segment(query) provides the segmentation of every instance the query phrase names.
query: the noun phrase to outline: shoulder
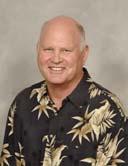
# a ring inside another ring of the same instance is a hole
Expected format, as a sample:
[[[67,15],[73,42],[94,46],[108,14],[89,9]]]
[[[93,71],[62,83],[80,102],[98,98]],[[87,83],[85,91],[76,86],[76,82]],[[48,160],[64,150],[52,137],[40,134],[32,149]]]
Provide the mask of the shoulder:
[[[117,112],[121,112],[119,113],[124,114],[125,111],[126,113],[126,111],[122,103],[116,94],[115,94],[101,85],[93,81],[92,80],[89,84],[89,88],[88,91],[91,104],[95,107],[98,106],[96,107],[100,107],[100,106],[104,104],[102,103],[107,103],[105,104],[110,106],[109,107]]]
[[[21,117],[23,114],[23,116],[27,114],[25,113],[29,113],[33,107],[35,101],[36,102],[36,100],[34,100],[34,98],[31,99],[31,94],[34,89],[38,89],[39,88],[43,86],[41,85],[43,85],[45,81],[41,81],[41,82],[36,83],[29,86],[25,88],[17,94],[13,101],[12,102],[10,106],[8,114],[10,115],[8,116],[14,116],[14,114]]]
[[[26,98],[26,100],[30,99],[31,94],[33,90],[41,87],[45,82],[46,81],[42,81],[37,83],[36,83],[29,86],[25,88],[18,93],[15,98],[15,101],[19,102],[20,101],[24,100],[24,102]]]

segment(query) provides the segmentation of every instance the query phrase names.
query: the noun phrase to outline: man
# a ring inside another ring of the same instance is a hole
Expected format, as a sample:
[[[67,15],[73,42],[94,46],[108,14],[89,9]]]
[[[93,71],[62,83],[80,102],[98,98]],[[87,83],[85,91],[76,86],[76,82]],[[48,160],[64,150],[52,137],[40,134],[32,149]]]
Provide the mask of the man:
[[[43,25],[37,47],[38,58],[37,59],[39,68],[41,73],[45,79],[44,81],[27,88],[18,94],[11,106],[8,117],[3,147],[0,162],[2,166],[111,166],[115,166],[119,165],[128,166],[128,142],[126,128],[127,120],[123,112],[123,107],[116,96],[92,80],[87,71],[83,66],[85,64],[88,54],[89,48],[86,43],[85,38],[85,33],[83,27],[76,21],[69,17],[59,16],[50,20]]]

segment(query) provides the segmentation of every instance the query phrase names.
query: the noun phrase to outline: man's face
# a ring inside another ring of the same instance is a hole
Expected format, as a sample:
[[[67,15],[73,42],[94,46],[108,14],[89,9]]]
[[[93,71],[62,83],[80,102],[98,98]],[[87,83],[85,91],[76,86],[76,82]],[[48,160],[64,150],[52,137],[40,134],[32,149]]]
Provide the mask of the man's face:
[[[80,34],[77,28],[78,27],[73,27],[65,24],[63,25],[58,24],[56,25],[46,26],[43,31],[41,36],[37,51],[38,51],[38,64],[40,71],[45,79],[46,79],[47,83],[57,85],[69,85],[74,83],[78,81],[81,77],[83,73],[82,68],[84,63],[87,56],[88,51],[86,47],[82,52],[80,49]]]

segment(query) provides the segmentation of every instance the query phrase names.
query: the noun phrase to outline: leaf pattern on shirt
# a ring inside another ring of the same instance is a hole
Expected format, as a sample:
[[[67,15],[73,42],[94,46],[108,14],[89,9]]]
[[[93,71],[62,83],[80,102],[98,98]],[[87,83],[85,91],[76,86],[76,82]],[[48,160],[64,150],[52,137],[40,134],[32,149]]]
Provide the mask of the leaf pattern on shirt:
[[[92,116],[89,121],[90,122],[93,129],[93,133],[94,132],[97,139],[98,140],[99,138],[100,133],[101,135],[106,132],[106,130],[112,127],[115,123],[112,119],[116,116],[116,113],[114,113],[114,110],[111,110],[110,107],[111,106],[108,100],[105,100],[101,102],[101,104],[105,104],[99,108],[94,109],[93,112],[94,112]]]
[[[127,112],[120,100],[115,94],[109,93],[108,94],[108,95],[114,102],[118,108],[118,109],[120,112],[122,117],[125,117],[124,112]],[[126,121],[126,118],[125,119]]]
[[[37,88],[33,89],[30,95],[30,99],[35,95],[37,94],[37,100],[39,103],[41,99],[47,92],[46,82],[43,82],[43,83],[40,88]]]
[[[44,142],[46,140],[47,141],[44,155],[44,158],[42,162],[44,164],[41,166],[60,166],[60,165],[62,161],[66,156],[62,156],[62,151],[68,146],[64,145],[60,145],[59,147],[55,148],[55,142],[56,136],[50,135],[50,139],[48,136],[45,136],[43,139]]]
[[[56,112],[56,111],[54,107],[52,106],[50,106],[50,99],[47,97],[43,97],[40,102],[39,105],[35,106],[33,110],[31,111],[33,112],[37,110],[38,110],[38,119],[39,119],[42,113],[42,112],[49,118],[48,110],[50,110],[54,112],[55,114]]]
[[[49,118],[48,110],[50,110],[54,112],[56,115],[56,111],[55,106],[50,99],[47,93],[46,83],[44,82],[40,88],[33,89],[31,93],[30,98],[31,98],[35,95],[37,94],[37,101],[39,104],[32,109],[32,113],[33,112],[37,110],[38,110],[38,121],[42,113],[43,113]]]
[[[0,166],[4,166],[6,164],[8,166],[10,165],[8,161],[8,158],[12,156],[11,155],[8,149],[6,149],[10,146],[9,145],[8,143],[5,143],[2,148],[2,155],[0,159]]]
[[[90,97],[90,99],[95,97],[102,94],[100,93],[102,92],[101,89],[100,89],[97,87],[96,86],[94,83],[92,83],[89,88],[88,90]]]
[[[128,161],[127,130],[124,129],[128,124],[128,118],[126,122],[126,117],[123,113],[124,108],[117,97],[110,92],[104,88],[95,83],[92,79],[87,76],[86,72],[82,81],[86,86],[79,84],[78,88],[72,92],[71,96],[75,96],[76,100],[67,100],[63,105],[62,109],[60,109],[61,113],[54,112],[54,105],[51,100],[48,93],[45,80],[43,83],[37,83],[26,89],[17,96],[13,102],[13,104],[9,110],[3,147],[0,159],[0,166],[25,166],[25,164],[30,163],[32,166],[35,159],[35,155],[30,155],[30,158],[28,159],[27,155],[24,151],[28,152],[29,154],[33,154],[33,148],[38,147],[42,147],[42,150],[39,150],[39,153],[36,153],[36,161],[37,165],[48,166],[57,166],[66,165],[68,166],[76,164],[77,166],[76,157],[79,164],[85,165],[100,166],[109,166],[128,165]],[[88,104],[86,110],[79,110],[78,106],[81,99],[81,94],[85,93],[88,96],[83,99],[84,104]],[[21,121],[15,120],[15,111],[17,111]],[[30,126],[26,128],[27,124],[31,124],[31,122],[35,125],[30,128]],[[37,114],[37,118],[36,118],[30,114]],[[56,139],[61,139],[63,143],[60,142]],[[42,136],[43,138],[44,136],[43,143],[41,141]],[[14,128],[14,123],[18,127]],[[16,137],[12,137],[14,132]],[[58,135],[50,135],[54,133]],[[44,137],[45,133],[48,136]],[[122,131],[118,133],[119,129]],[[37,121],[38,118],[41,121]],[[30,134],[29,134],[28,130],[30,130]],[[46,120],[47,116],[49,119]],[[101,102],[102,98],[104,100]],[[13,132],[13,127],[15,130]],[[71,105],[73,106],[71,109]],[[53,115],[57,115],[56,117]]]
[[[118,166],[119,163],[126,163],[121,159],[119,158],[122,153],[124,152],[125,148],[123,148],[119,150],[118,148],[120,144],[123,140],[123,138],[119,139],[119,134],[121,130],[122,130],[124,129],[120,129],[120,130],[116,136],[114,137],[116,138],[111,138],[111,134],[107,134],[106,136],[100,144],[97,149],[97,152],[96,159],[94,158],[90,158],[92,157],[82,159],[81,162],[90,163],[93,165],[91,166],[110,166],[110,162],[111,164],[111,166]]]
[[[103,100],[105,101],[100,102],[105,104],[99,108],[97,108],[93,110],[89,113],[89,105],[87,108],[85,112],[84,117],[77,116],[73,117],[72,118],[78,121],[80,121],[72,128],[73,129],[66,134],[74,134],[72,138],[72,142],[78,135],[79,141],[79,143],[82,144],[82,138],[84,138],[89,141],[90,141],[88,134],[90,133],[93,141],[94,141],[94,134],[97,140],[98,140],[100,134],[101,134],[105,133],[107,128],[111,128],[114,124],[114,121],[112,119],[116,114],[115,115],[114,111],[110,110],[110,104],[107,100]]]
[[[9,126],[11,127],[10,133],[9,131],[9,136],[13,134],[14,120],[14,116],[16,109],[16,103],[15,103],[11,106],[10,110],[11,108],[10,112],[10,116],[8,118],[8,122],[9,120],[8,125]]]
[[[77,116],[73,117],[71,117],[79,122],[72,128],[73,129],[66,134],[72,134],[72,133],[74,134],[72,138],[72,141],[78,136],[80,144],[82,144],[82,138],[84,138],[89,141],[89,139],[87,135],[88,133],[92,133],[92,129],[93,131],[91,124],[89,123],[89,119],[90,119],[93,113],[93,111],[89,113],[88,114],[89,108],[89,106],[88,106],[85,112],[84,117]]]
[[[19,152],[15,152],[16,160],[16,166],[25,166],[26,165],[25,162],[23,152],[23,148],[21,144],[19,143],[18,142]]]

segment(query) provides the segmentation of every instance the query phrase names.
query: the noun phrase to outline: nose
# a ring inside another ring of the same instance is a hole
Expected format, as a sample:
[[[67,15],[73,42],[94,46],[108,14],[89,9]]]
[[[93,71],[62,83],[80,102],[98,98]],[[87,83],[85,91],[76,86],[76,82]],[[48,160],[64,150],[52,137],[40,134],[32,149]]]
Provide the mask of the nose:
[[[61,63],[62,61],[62,59],[59,51],[55,51],[52,58],[52,63],[57,64]]]

